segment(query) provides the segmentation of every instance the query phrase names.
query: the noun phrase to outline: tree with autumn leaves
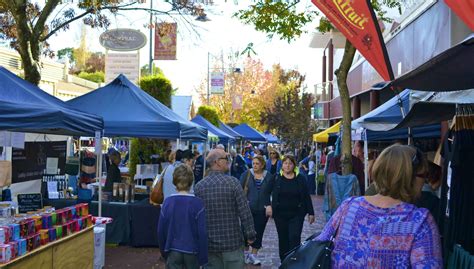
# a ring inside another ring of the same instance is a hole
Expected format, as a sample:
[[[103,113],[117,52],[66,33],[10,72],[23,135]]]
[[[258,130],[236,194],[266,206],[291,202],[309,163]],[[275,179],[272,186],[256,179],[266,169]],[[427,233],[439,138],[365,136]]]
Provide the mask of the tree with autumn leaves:
[[[303,92],[303,88],[305,77],[295,70],[284,70],[278,65],[274,65],[272,70],[265,70],[260,61],[247,57],[244,62],[243,70],[239,73],[233,73],[226,76],[223,95],[211,95],[209,105],[215,107],[221,121],[228,123],[246,123],[260,131],[269,130],[279,135],[284,141],[293,145],[310,141],[312,135],[316,130],[315,125],[312,121],[310,112],[315,100],[312,94]],[[233,108],[232,100],[235,96],[242,96],[242,109]],[[200,90],[202,103],[207,103],[205,80]],[[234,70],[236,66],[232,66],[229,70]]]
[[[284,1],[258,0],[246,9],[238,11],[234,16],[238,18],[243,22],[249,24],[254,25],[255,29],[266,33],[271,37],[275,35],[289,42],[303,34],[305,26],[315,21],[317,13],[314,7],[306,7],[303,12],[297,9],[298,0]],[[351,157],[352,153],[351,146],[351,105],[349,92],[347,84],[347,77],[355,55],[356,49],[349,41],[346,41],[344,52],[340,65],[335,71],[342,107],[342,127],[343,131],[342,144],[342,160],[343,174],[350,174],[352,171],[352,166]],[[392,21],[386,15],[387,13],[386,8],[396,8],[401,14],[402,0],[371,0],[370,2],[378,18],[384,21]],[[324,33],[335,28],[326,17],[321,17],[319,21],[319,25],[314,24],[314,29]]]

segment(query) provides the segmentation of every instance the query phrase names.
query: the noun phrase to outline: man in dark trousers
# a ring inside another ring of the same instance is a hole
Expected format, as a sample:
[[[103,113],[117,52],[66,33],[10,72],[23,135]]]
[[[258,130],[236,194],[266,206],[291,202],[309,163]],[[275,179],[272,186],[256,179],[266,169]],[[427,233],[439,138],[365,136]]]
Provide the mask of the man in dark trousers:
[[[244,240],[241,225],[250,245],[256,238],[256,234],[250,209],[239,180],[227,174],[229,167],[230,157],[223,149],[212,149],[205,160],[209,165],[209,174],[198,183],[197,183],[194,189],[195,196],[202,199],[204,201],[208,231],[208,258],[209,262],[206,266],[207,269],[239,269],[244,268]]]

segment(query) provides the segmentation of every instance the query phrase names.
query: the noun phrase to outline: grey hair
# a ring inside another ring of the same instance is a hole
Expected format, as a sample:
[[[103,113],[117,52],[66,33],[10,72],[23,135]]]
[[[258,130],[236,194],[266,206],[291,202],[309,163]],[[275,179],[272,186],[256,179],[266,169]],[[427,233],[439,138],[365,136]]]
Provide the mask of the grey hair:
[[[225,150],[225,146],[222,144],[218,144],[216,147],[216,149],[221,149]]]
[[[220,158],[220,156],[216,154],[208,154],[207,158],[206,159],[207,164],[210,166]]]

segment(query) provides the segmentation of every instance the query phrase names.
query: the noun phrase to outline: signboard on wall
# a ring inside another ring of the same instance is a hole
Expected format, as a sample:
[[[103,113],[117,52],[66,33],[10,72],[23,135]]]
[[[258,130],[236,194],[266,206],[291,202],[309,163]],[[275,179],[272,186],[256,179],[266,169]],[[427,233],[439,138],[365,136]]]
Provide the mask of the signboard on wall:
[[[21,149],[13,148],[12,153],[12,183],[16,183],[39,179],[41,179],[46,168],[48,158],[58,158],[57,166],[63,174],[65,170],[66,153],[67,143],[66,141],[58,141],[56,142],[25,142],[25,148]]]
[[[154,60],[177,60],[176,54],[177,48],[177,23],[157,23],[155,29],[155,43]]]
[[[224,76],[224,72],[211,72],[210,79],[211,94],[223,94],[224,92],[224,85],[225,81]]]
[[[105,82],[108,83],[115,79],[118,75],[122,74],[126,76],[129,80],[136,83],[139,79],[140,72],[139,63],[139,53],[107,53],[106,57],[105,68]]]

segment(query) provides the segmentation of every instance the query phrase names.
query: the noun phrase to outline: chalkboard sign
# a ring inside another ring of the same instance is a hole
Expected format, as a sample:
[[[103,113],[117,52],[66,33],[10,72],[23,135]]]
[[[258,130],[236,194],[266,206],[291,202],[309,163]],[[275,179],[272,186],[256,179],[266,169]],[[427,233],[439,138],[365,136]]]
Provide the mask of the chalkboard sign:
[[[35,211],[43,208],[43,204],[42,197],[41,193],[30,193],[26,194],[18,194],[17,197],[19,209],[19,213],[26,213],[31,211]]]
[[[47,160],[48,158],[58,158],[58,167],[63,174],[65,170],[67,141],[56,141],[54,142],[25,142],[25,148],[21,149],[13,148],[12,153],[12,183],[16,183],[34,180],[41,179],[46,168]]]

